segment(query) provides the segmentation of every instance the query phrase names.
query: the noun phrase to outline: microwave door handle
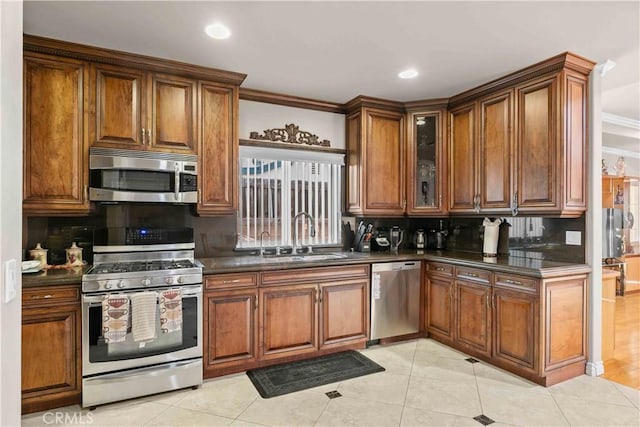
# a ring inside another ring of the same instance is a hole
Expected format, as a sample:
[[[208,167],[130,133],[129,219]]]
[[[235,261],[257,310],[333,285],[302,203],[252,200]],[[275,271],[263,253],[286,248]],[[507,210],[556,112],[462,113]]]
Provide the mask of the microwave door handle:
[[[176,162],[174,166],[175,175],[174,179],[175,179],[174,183],[175,199],[177,201],[179,200],[180,186],[180,167],[178,163]]]

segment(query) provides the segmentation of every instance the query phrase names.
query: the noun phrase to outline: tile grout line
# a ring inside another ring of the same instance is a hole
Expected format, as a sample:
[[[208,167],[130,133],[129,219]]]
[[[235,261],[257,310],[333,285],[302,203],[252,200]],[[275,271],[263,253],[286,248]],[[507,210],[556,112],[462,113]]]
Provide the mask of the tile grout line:
[[[411,369],[410,367],[409,377],[406,388],[402,406],[401,414],[399,422],[399,427],[402,425],[402,421],[403,419],[406,406],[406,402],[408,394],[408,391],[411,383],[413,371],[413,367],[415,362],[416,355],[418,351],[418,348],[419,340],[415,340],[415,346],[411,362]]]
[[[485,413],[482,396],[480,392],[480,391],[477,374],[476,371],[476,366],[474,366],[478,363],[473,363],[472,366],[474,376],[474,380],[476,385],[476,392],[477,392],[480,405],[481,414],[479,415],[484,415],[492,419],[493,420],[490,416]]]
[[[323,409],[318,416],[313,425],[315,427],[318,423],[324,413],[328,407],[332,399],[325,395],[325,396],[327,399],[327,401]],[[341,383],[342,382],[339,382],[335,389],[337,391]]]
[[[553,400],[554,403],[559,410],[562,415],[568,426],[572,426],[571,422],[570,422],[561,406],[559,404],[556,400],[556,399],[553,393],[547,388],[549,394]]]

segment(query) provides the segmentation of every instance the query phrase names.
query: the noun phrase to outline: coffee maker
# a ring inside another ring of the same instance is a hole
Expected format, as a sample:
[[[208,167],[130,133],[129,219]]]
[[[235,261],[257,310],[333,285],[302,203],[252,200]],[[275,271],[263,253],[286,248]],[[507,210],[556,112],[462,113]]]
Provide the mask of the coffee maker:
[[[424,249],[426,245],[425,233],[423,229],[418,229],[415,234],[414,243],[416,249]]]
[[[398,251],[399,247],[403,240],[404,232],[404,231],[397,226],[393,226],[390,231],[390,247],[391,251],[396,252]]]

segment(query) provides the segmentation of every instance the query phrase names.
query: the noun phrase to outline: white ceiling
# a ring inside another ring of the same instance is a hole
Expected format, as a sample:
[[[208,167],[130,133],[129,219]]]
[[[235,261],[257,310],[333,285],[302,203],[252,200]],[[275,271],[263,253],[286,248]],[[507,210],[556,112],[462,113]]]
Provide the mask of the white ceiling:
[[[24,3],[24,33],[37,35],[219,68],[248,74],[243,87],[343,103],[360,94],[400,101],[447,97],[563,52],[570,51],[597,62],[611,59],[618,65],[606,74],[602,84],[602,111],[640,121],[640,2],[460,2],[376,2],[356,1],[352,2],[322,1],[304,2],[116,1],[28,1]],[[205,36],[204,26],[215,21],[222,21],[231,28],[232,37],[222,42]],[[395,76],[409,66],[421,72],[415,80],[402,80]]]

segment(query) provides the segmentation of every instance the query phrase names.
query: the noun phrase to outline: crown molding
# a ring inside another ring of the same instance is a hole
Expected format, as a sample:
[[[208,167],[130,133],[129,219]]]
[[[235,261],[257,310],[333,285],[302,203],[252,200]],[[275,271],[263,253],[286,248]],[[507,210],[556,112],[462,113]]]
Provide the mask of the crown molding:
[[[605,112],[602,112],[601,116],[604,123],[606,123],[624,127],[636,130],[640,130],[640,120],[637,120]]]
[[[629,158],[640,159],[640,152],[635,152],[616,148],[604,146],[602,146],[602,153],[612,154]]]

